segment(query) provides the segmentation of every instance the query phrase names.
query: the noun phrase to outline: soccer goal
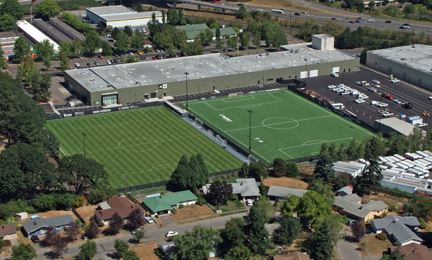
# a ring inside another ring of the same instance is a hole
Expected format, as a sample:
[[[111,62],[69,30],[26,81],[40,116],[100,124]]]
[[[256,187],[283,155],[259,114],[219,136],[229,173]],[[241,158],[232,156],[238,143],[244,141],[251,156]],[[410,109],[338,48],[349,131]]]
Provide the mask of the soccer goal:
[[[243,96],[243,92],[236,92],[234,93],[230,93],[228,94],[228,98],[234,97]]]

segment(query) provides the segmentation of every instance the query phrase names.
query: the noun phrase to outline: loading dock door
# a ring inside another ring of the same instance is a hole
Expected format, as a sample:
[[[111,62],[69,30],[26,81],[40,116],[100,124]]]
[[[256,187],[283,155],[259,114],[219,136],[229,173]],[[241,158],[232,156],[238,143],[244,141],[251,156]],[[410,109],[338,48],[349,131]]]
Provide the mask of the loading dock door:
[[[339,73],[340,72],[340,68],[338,67],[333,67],[332,72],[333,73]]]
[[[318,75],[318,70],[311,70],[309,73],[309,77],[317,77]]]
[[[300,79],[307,78],[307,71],[301,71],[300,74]]]

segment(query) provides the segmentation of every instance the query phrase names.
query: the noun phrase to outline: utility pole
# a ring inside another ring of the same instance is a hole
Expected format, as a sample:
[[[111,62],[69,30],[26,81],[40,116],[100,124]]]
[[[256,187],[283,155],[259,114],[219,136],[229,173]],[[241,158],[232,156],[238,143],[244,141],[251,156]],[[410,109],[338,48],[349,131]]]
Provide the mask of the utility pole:
[[[291,34],[292,22],[291,17],[291,13],[292,13],[290,10],[290,36]],[[293,0],[293,4],[294,6],[294,2]]]
[[[249,155],[251,155],[251,118],[252,110],[248,110],[247,112],[248,112],[250,116],[248,117],[250,117],[249,120],[250,118],[249,123]]]

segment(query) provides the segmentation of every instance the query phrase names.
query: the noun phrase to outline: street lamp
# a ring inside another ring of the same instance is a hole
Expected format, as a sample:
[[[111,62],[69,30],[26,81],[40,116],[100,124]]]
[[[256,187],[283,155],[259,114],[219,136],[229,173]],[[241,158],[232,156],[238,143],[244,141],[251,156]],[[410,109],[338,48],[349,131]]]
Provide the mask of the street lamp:
[[[308,60],[306,57],[304,60],[306,63],[306,74],[305,83],[305,87],[307,87],[307,83],[308,73],[308,63],[307,65]]]
[[[84,157],[86,157],[85,146],[85,137],[87,136],[86,133],[83,132],[82,135],[83,133],[83,143],[84,153]]]
[[[30,16],[31,20],[31,24],[32,22],[32,7],[30,7],[30,14],[31,18]]]
[[[188,77],[189,73],[187,72],[183,73],[186,75],[186,109],[188,112]]]
[[[249,117],[250,121],[249,119],[249,155],[251,155],[251,118],[252,110],[247,110],[247,112],[248,112],[250,116]]]

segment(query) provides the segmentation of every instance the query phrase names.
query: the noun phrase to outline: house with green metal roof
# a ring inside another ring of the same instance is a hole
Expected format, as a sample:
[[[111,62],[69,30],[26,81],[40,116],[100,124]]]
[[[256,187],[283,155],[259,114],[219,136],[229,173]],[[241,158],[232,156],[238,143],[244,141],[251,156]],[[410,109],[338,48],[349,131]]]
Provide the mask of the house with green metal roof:
[[[157,213],[158,214],[163,214],[168,213],[169,215],[172,208],[177,208],[181,204],[185,206],[192,205],[196,203],[197,198],[189,189],[184,191],[176,192],[164,195],[150,196],[146,198],[142,199],[144,206],[153,214]]]
[[[195,25],[176,26],[175,28],[178,30],[185,30],[187,35],[187,41],[191,42],[192,41],[202,32],[210,28],[205,24],[193,24]],[[224,28],[220,28],[221,37],[223,38],[227,38],[237,36],[237,32],[231,27],[222,27]],[[213,33],[213,40],[215,40],[216,29],[210,29]]]

